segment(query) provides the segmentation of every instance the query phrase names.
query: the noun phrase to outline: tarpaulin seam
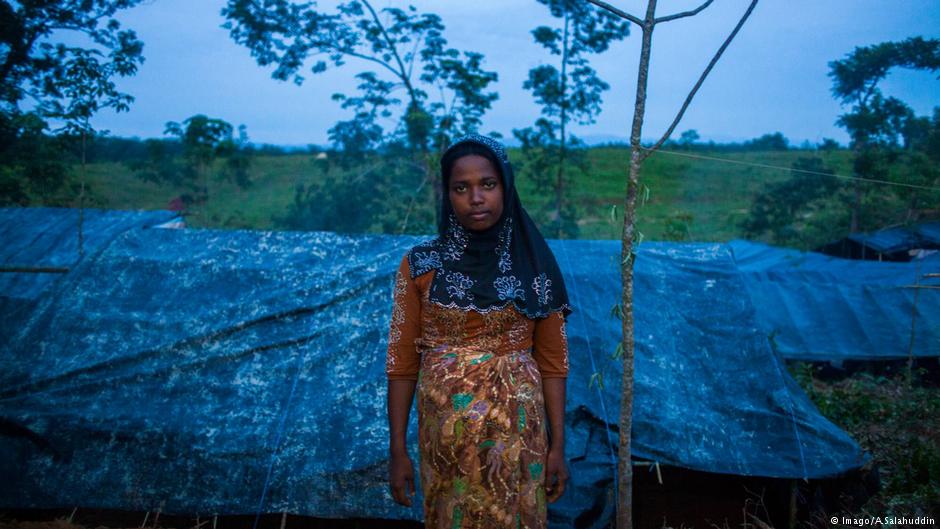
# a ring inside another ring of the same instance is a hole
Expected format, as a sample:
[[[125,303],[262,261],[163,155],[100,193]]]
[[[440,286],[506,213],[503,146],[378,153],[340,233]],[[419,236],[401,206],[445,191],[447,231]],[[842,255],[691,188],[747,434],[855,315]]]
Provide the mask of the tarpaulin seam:
[[[803,473],[803,479],[808,481],[808,476],[805,462],[805,458],[799,433],[799,428],[794,414],[792,396],[784,378],[779,362],[778,353],[775,348],[769,347],[770,353],[787,398],[788,411],[794,431],[796,442],[799,451],[801,466]],[[739,281],[743,282],[743,273],[738,269],[733,247],[729,247],[729,252],[734,269]],[[767,337],[760,333],[761,339],[767,341]],[[751,309],[755,308],[752,300],[750,304]]]
[[[289,395],[279,422],[277,433],[270,461],[256,515],[253,524],[253,529],[257,529],[258,522],[261,514],[270,482],[271,475],[279,452],[280,442],[285,426],[287,418],[299,379],[303,363],[300,361],[305,358],[305,354],[298,354],[298,364]]]
[[[802,447],[802,442],[799,434],[799,430],[793,409],[792,397],[789,389],[783,379],[784,375],[781,371],[778,359],[778,352],[771,350],[771,355],[774,360],[774,364],[777,370],[787,396],[788,412],[790,416],[793,427],[797,445],[799,450],[801,465],[803,472],[803,476],[804,480],[808,480],[808,476],[806,468],[804,453]]]

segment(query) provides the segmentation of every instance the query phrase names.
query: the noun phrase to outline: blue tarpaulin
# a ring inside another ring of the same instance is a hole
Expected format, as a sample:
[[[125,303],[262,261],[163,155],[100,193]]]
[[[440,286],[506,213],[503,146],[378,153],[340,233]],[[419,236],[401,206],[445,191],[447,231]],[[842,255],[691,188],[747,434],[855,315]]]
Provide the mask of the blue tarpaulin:
[[[910,230],[903,227],[895,227],[880,230],[868,233],[857,232],[849,235],[849,239],[864,245],[880,253],[892,253],[918,247],[920,239],[916,232]]]
[[[922,222],[905,226],[895,226],[869,232],[856,232],[836,241],[820,246],[816,251],[842,258],[902,261],[909,261],[923,258],[925,254],[940,249],[940,220]]]
[[[179,221],[179,215],[173,211],[159,210],[108,210],[89,208],[80,213],[80,209],[48,207],[13,208],[0,208],[0,266],[10,269],[45,269],[42,271],[0,272],[0,315],[0,337],[18,328],[20,319],[32,311],[38,298],[61,278],[64,271],[78,262],[82,256],[79,250],[79,224],[81,216],[81,248],[85,255],[97,253],[118,236],[129,229],[155,227]]]
[[[925,246],[929,245],[936,248],[940,248],[940,221],[936,221],[934,222],[927,222],[916,225],[914,229]]]
[[[896,358],[940,356],[940,276],[940,260],[935,258],[919,259],[909,262],[884,262],[844,259],[813,252],[804,252],[735,239],[729,243],[748,294],[756,308],[757,321],[784,357],[803,360],[880,360]]]
[[[402,255],[424,237],[252,231],[131,229],[121,234],[98,253],[87,256],[40,298],[37,306],[17,332],[0,338],[0,413],[6,434],[0,437],[0,506],[9,508],[75,506],[210,513],[288,512],[323,517],[421,518],[420,497],[412,509],[396,506],[387,493],[387,443],[385,358],[393,276]],[[729,245],[716,243],[643,243],[636,258],[634,457],[703,471],[771,477],[814,478],[836,475],[864,464],[869,458],[844,432],[820,415],[786,370],[761,328]],[[570,371],[566,415],[566,455],[572,478],[564,498],[549,507],[553,526],[600,527],[611,519],[621,364],[611,356],[620,337],[620,322],[610,315],[620,296],[619,241],[549,241],[564,274],[575,312],[569,316]],[[412,413],[409,437],[416,462],[416,413]]]

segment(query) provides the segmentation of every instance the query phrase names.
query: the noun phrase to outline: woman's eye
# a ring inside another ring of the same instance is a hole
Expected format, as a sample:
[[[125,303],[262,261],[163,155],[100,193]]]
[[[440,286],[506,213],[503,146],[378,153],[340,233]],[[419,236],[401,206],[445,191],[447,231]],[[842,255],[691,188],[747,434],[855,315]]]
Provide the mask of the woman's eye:
[[[459,185],[454,187],[454,191],[460,193],[458,192],[462,192],[467,188],[463,185]]]
[[[488,181],[484,183],[484,187],[487,189],[492,189],[496,187],[496,182],[494,181]]]

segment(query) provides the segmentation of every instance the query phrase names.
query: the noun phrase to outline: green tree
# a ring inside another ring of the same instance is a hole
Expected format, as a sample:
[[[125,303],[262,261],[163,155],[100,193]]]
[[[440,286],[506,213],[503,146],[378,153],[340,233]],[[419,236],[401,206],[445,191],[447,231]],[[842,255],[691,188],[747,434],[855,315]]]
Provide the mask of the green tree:
[[[832,152],[837,150],[841,148],[841,147],[837,141],[831,138],[824,138],[822,142],[817,146],[818,150],[825,152]]]
[[[758,151],[785,151],[789,149],[789,140],[779,132],[765,134],[752,140],[746,141],[743,146],[745,150]]]
[[[142,60],[143,45],[132,30],[124,30],[114,16],[118,11],[138,4],[141,0],[54,0],[13,2],[0,0],[0,75],[0,203],[27,205],[32,196],[44,202],[59,202],[68,177],[67,164],[60,162],[68,155],[65,146],[69,137],[81,137],[83,141],[93,132],[89,119],[101,108],[112,108],[119,112],[128,109],[133,97],[116,89],[114,78],[133,76]],[[68,44],[77,34],[90,43],[85,47]],[[49,139],[48,132],[67,134],[63,141]]]
[[[853,152],[853,173],[858,179],[853,182],[849,232],[855,232],[863,228],[863,208],[866,217],[873,217],[876,212],[863,207],[865,202],[878,203],[877,195],[890,194],[892,190],[878,193],[862,179],[906,179],[901,184],[926,186],[937,185],[937,172],[926,161],[937,152],[931,153],[930,131],[931,121],[927,118],[917,118],[911,108],[898,98],[883,95],[878,85],[895,67],[932,72],[940,71],[940,40],[914,37],[898,42],[887,42],[865,47],[857,47],[843,59],[830,62],[829,76],[833,79],[832,94],[844,105],[851,105],[850,110],[839,117],[837,124],[845,128],[851,137],[850,146]],[[892,175],[889,166],[903,157],[911,169]],[[917,188],[908,187],[910,195],[908,201],[913,207],[917,205]],[[873,222],[867,222],[867,228],[881,227]],[[916,215],[912,206],[909,210],[908,219]]]
[[[283,215],[276,215],[273,220],[276,225],[284,229],[295,230],[320,230],[351,233],[393,233],[402,223],[401,197],[414,190],[408,188],[406,177],[413,168],[405,157],[391,160],[374,159],[370,155],[368,165],[318,164],[323,173],[314,184],[296,184],[293,201]],[[354,204],[357,209],[355,214],[350,214],[350,206]]]
[[[550,212],[543,225],[545,230],[560,238],[577,236],[576,213],[572,205],[565,202],[566,168],[572,162],[583,170],[586,158],[582,156],[572,156],[571,151],[583,147],[583,143],[569,133],[569,123],[590,124],[601,111],[602,93],[610,88],[590,65],[589,55],[605,52],[612,42],[625,38],[629,33],[629,23],[605,11],[597,11],[581,0],[539,0],[558,21],[557,27],[539,26],[532,31],[534,40],[558,58],[558,65],[542,64],[531,69],[523,87],[531,92],[542,109],[542,117],[536,121],[535,126],[512,131],[521,144],[524,156],[529,159],[524,175],[533,179],[538,189],[555,196],[546,209]]]
[[[679,146],[685,149],[689,149],[695,146],[696,142],[700,139],[700,135],[698,134],[697,130],[693,129],[689,129],[681,133],[680,138],[678,142]]]
[[[791,179],[769,184],[756,196],[750,208],[748,217],[740,225],[748,237],[759,237],[769,232],[771,243],[783,246],[790,246],[808,250],[832,240],[834,234],[847,224],[847,218],[841,214],[841,209],[832,207],[833,200],[842,187],[833,171],[824,165],[823,160],[817,157],[800,157],[792,166]]]
[[[305,64],[313,75],[326,71],[330,64],[338,68],[351,60],[378,68],[357,73],[359,95],[336,94],[333,98],[354,112],[351,119],[337,123],[330,131],[330,138],[337,147],[351,154],[383,148],[392,151],[407,151],[413,159],[417,180],[411,187],[432,189],[433,198],[441,199],[433,161],[453,136],[476,131],[483,115],[498,95],[486,89],[498,76],[482,68],[483,56],[477,52],[460,51],[448,46],[443,34],[445,27],[438,15],[418,12],[414,7],[375,9],[369,0],[347,0],[330,12],[318,8],[315,3],[296,4],[285,0],[229,0],[222,13],[227,19],[226,26],[235,42],[247,46],[260,65],[275,65],[273,78],[303,84]],[[398,89],[404,93],[402,99],[392,95]]]
[[[940,107],[935,107],[932,117],[921,116],[910,119],[906,124],[904,131],[904,145],[900,155],[902,161],[898,175],[899,180],[915,185],[934,187],[932,191],[909,187],[896,188],[896,192],[907,205],[904,223],[913,222],[926,215],[940,217],[940,209],[936,209],[940,203],[940,191],[936,191],[940,184]]]
[[[187,206],[194,205],[200,207],[203,213],[204,221],[208,221],[207,209],[210,197],[210,180],[231,182],[242,190],[250,187],[251,183],[248,173],[251,159],[246,151],[247,137],[245,126],[239,126],[239,136],[235,138],[233,126],[226,121],[199,114],[186,119],[183,123],[171,122],[166,123],[165,134],[173,137],[182,145],[181,162],[177,161],[166,142],[154,140],[148,142],[149,156],[145,162],[133,165],[139,177],[147,181],[170,184],[183,189],[182,199]],[[216,168],[217,161],[223,161],[222,168]]]

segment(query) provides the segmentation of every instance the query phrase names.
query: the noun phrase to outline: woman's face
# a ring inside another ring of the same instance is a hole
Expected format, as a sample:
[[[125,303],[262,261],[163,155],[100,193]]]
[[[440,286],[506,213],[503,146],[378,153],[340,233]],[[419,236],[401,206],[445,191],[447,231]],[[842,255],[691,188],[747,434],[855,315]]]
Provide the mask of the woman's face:
[[[486,157],[472,154],[459,157],[453,164],[449,181],[449,196],[456,218],[465,228],[478,231],[487,229],[494,225],[502,215],[503,207],[503,185],[498,171]]]

